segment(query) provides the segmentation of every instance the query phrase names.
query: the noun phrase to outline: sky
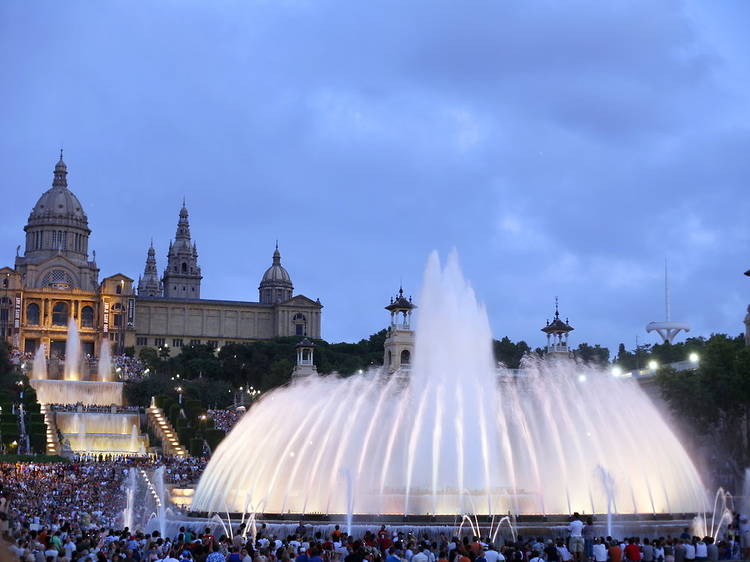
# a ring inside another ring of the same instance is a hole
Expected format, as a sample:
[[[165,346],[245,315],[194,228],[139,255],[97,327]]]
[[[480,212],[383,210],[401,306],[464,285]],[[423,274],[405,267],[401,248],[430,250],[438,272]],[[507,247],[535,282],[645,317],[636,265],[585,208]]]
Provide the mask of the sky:
[[[416,299],[429,252],[458,252],[463,270],[486,307],[494,335],[543,345],[543,328],[559,296],[561,313],[575,327],[570,342],[609,345],[658,342],[644,325],[664,318],[664,261],[669,262],[673,319],[691,323],[692,335],[739,334],[750,297],[750,280],[741,274],[750,267],[750,37],[744,31],[750,12],[747,2],[619,1],[447,1],[437,0],[346,2],[291,0],[94,2],[5,0],[0,5],[0,194],[0,262],[11,266],[31,207],[50,185],[59,147],[64,147],[70,188],[84,204],[102,277],[120,272],[136,279],[143,270],[149,241],[153,239],[161,272],[184,195],[203,273],[202,297],[253,301],[277,240],[297,293],[323,302],[323,338],[329,341],[357,341],[387,326],[384,307],[400,286]]]

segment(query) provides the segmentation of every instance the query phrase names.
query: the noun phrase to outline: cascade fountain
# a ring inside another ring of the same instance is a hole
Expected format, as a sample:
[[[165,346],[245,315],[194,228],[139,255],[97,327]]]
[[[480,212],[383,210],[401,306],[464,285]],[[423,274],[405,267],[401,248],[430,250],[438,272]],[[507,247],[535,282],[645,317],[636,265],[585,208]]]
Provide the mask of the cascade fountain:
[[[105,382],[111,382],[112,378],[112,368],[110,347],[110,343],[108,339],[105,338],[101,340],[100,355],[98,365],[98,381]]]
[[[139,433],[140,417],[137,412],[120,410],[123,403],[123,383],[111,381],[111,357],[108,339],[102,339],[97,380],[89,380],[81,361],[81,350],[80,337],[75,320],[69,321],[63,380],[48,378],[44,351],[41,347],[36,356],[30,384],[36,391],[38,401],[43,404],[61,404],[75,407],[74,411],[56,410],[54,414],[57,427],[62,434],[62,441],[70,444],[72,451],[80,453],[106,453],[136,455],[145,454],[148,444],[148,436]],[[106,410],[102,409],[94,410],[86,406],[107,406]]]
[[[33,362],[32,373],[32,378],[42,380],[47,379],[48,375],[47,367],[46,350],[45,345],[42,343],[36,351]]]
[[[360,514],[366,516],[393,514],[500,515],[592,513],[627,513],[650,514],[704,511],[707,505],[705,490],[694,464],[659,412],[636,382],[569,360],[526,361],[523,377],[497,371],[492,356],[492,337],[486,312],[463,277],[456,256],[451,256],[443,270],[435,253],[428,260],[420,301],[414,360],[407,377],[370,372],[345,378],[309,376],[269,393],[250,409],[214,452],[197,488],[191,509],[197,512]],[[352,497],[342,491],[341,476],[350,472]]]

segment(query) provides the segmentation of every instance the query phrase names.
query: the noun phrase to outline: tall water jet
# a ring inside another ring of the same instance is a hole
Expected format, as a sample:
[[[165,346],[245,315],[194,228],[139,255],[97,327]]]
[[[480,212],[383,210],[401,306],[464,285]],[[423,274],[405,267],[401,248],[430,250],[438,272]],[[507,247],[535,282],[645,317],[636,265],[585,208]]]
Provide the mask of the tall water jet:
[[[157,514],[159,526],[160,536],[165,538],[166,534],[167,510],[164,475],[166,467],[162,465],[153,472],[153,477],[157,500]]]
[[[78,328],[75,319],[71,317],[68,324],[67,340],[66,342],[64,368],[64,380],[73,381],[80,380],[81,353],[80,338]]]
[[[48,379],[46,351],[44,344],[41,344],[36,351],[33,362],[32,371],[32,378],[42,380]]]
[[[125,484],[126,506],[123,515],[123,522],[124,526],[129,528],[131,532],[135,531],[134,527],[135,519],[135,499],[137,486],[136,475],[136,468],[131,466],[128,470],[128,476]]]
[[[101,346],[98,367],[98,380],[102,382],[110,382],[112,379],[112,369],[110,345],[110,340],[104,337],[101,341]]]
[[[570,360],[526,361],[522,377],[496,368],[492,354],[492,336],[486,312],[463,277],[456,256],[451,256],[443,270],[435,253],[427,265],[418,311],[414,359],[411,370],[391,376],[373,371],[345,378],[310,376],[269,393],[253,405],[215,451],[196,490],[192,506],[195,511],[243,513],[248,504],[265,513],[384,514],[539,514],[600,513],[694,513],[706,509],[706,493],[693,462],[638,383]],[[596,467],[606,467],[616,487],[607,491]],[[352,495],[342,493],[341,474],[351,470]],[[246,445],[251,442],[266,455],[256,455]],[[611,407],[612,401],[628,405],[627,410]]]
[[[78,426],[79,446],[80,450],[85,451],[87,450],[86,427],[85,423],[85,419],[83,415],[76,414],[73,419],[77,421]]]

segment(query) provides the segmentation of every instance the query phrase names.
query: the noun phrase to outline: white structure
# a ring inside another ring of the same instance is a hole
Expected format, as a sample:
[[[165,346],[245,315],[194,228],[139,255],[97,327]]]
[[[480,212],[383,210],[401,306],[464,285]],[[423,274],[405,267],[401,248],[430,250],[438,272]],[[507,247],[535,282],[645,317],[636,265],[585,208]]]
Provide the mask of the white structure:
[[[402,369],[409,369],[413,358],[415,335],[410,323],[413,310],[418,307],[412,303],[411,298],[405,299],[402,288],[400,288],[397,297],[391,300],[390,304],[384,308],[391,313],[391,320],[384,345],[384,358],[383,365],[389,374]]]
[[[674,338],[682,331],[686,332],[690,332],[690,325],[685,322],[676,322],[671,320],[671,313],[669,289],[667,263],[665,259],[665,321],[659,322],[650,322],[646,327],[647,333],[656,332],[662,339],[663,343],[672,343]]]
[[[309,339],[306,337],[298,343],[296,347],[297,357],[296,364],[292,374],[293,377],[297,377],[313,375],[318,375],[317,370],[313,360],[313,353],[315,344]]]

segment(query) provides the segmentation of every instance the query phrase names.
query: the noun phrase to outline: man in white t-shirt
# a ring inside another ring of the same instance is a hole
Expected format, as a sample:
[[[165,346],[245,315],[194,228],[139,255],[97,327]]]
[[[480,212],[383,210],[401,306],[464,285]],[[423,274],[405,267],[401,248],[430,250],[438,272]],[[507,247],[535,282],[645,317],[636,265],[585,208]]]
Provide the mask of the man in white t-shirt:
[[[694,561],[696,556],[696,551],[695,547],[690,540],[686,540],[684,544],[685,555],[684,556],[685,561]]]
[[[580,562],[584,551],[585,542],[582,533],[584,526],[584,524],[578,512],[573,513],[573,519],[569,525],[568,528],[570,532],[569,546],[569,550],[572,555],[575,562]]]
[[[605,544],[603,544],[600,538],[595,539],[592,549],[593,551],[594,562],[607,562],[608,556],[607,548]]]
[[[484,557],[487,562],[500,562],[506,560],[495,548],[493,544],[490,544],[484,553]]]

